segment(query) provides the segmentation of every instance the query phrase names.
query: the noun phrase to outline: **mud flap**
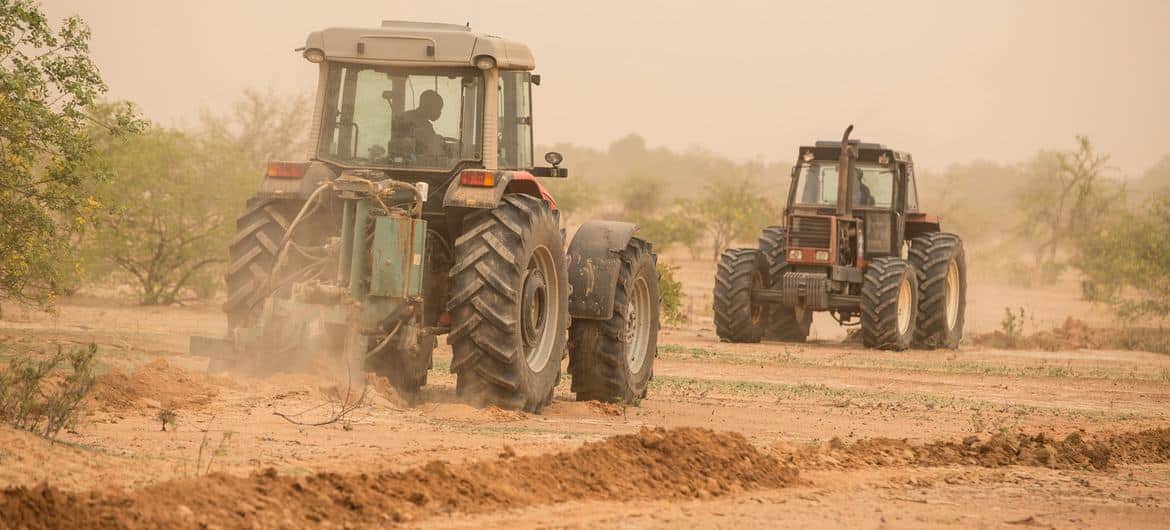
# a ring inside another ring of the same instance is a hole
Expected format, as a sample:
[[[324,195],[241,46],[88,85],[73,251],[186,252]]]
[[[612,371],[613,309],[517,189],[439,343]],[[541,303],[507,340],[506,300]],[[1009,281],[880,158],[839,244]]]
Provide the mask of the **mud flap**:
[[[569,300],[570,315],[574,318],[607,320],[612,317],[616,286],[621,267],[620,254],[625,248],[637,227],[631,223],[612,221],[589,221],[578,229],[568,250],[568,278],[571,289]]]

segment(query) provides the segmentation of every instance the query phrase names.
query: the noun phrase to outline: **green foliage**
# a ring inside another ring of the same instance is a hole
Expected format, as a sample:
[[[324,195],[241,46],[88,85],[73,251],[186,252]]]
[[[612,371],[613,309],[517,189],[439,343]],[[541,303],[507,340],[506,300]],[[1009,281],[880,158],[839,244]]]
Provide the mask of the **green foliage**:
[[[733,241],[753,238],[760,229],[779,218],[780,214],[776,205],[765,197],[763,187],[757,179],[749,175],[726,182],[709,183],[699,198],[685,200],[682,204],[684,210],[696,220],[698,224],[706,228],[713,246],[713,258],[718,259],[719,255],[730,246]]]
[[[570,219],[582,218],[599,203],[599,194],[597,190],[587,179],[571,177],[567,179],[546,179],[542,182],[556,201],[563,220],[567,223]]]
[[[676,245],[681,245],[690,250],[693,258],[699,251],[699,247],[704,231],[703,226],[681,206],[677,206],[664,213],[632,218],[639,226],[638,236],[654,244],[657,249],[664,250]]]
[[[1003,335],[1006,346],[1010,348],[1016,347],[1019,340],[1023,333],[1023,328],[1025,320],[1025,311],[1023,307],[1018,308],[1018,313],[1013,313],[1009,307],[1004,307],[1004,317],[1001,321],[1001,331]]]
[[[687,316],[683,311],[683,284],[674,278],[674,272],[678,269],[660,261],[656,265],[658,277],[658,288],[662,318],[671,324],[678,324],[687,322]]]
[[[1043,283],[1050,283],[1056,280],[1064,265],[1063,256],[1072,242],[1096,226],[1109,215],[1111,209],[1124,194],[1108,188],[1102,177],[1108,167],[1109,155],[1097,153],[1087,137],[1078,136],[1076,150],[1057,152],[1041,152],[1026,166],[1030,179],[1018,193],[1018,204],[1024,215],[1019,226],[1019,235],[1030,244],[1028,250],[1033,257],[1034,266],[1033,275]]]
[[[95,150],[86,112],[107,89],[89,55],[90,31],[81,19],[70,16],[54,31],[37,3],[27,0],[0,0],[0,217],[5,221],[0,224],[0,297],[48,306],[63,272],[59,258],[69,251],[71,230],[85,224],[94,204],[82,190],[88,181],[105,177],[102,171],[90,168]],[[131,132],[142,126],[125,106],[99,125],[115,137]]]
[[[1122,211],[1104,220],[1078,240],[1078,253],[1074,264],[1087,276],[1091,292],[1096,299],[1110,303],[1118,315],[1124,318],[1148,316],[1164,316],[1170,313],[1170,236],[1170,192],[1149,201],[1144,207],[1135,211]]]
[[[78,419],[80,404],[96,384],[94,372],[94,360],[97,350],[96,345],[91,344],[86,348],[63,352],[59,347],[56,353],[46,359],[36,360],[27,356],[19,356],[11,360],[7,369],[0,373],[0,421],[16,428],[36,433],[48,437],[53,437],[63,429],[72,427]],[[70,371],[62,376],[58,372],[63,365],[68,365]]]
[[[200,136],[207,141],[235,151],[246,160],[253,169],[260,170],[266,167],[267,162],[275,160],[289,161],[304,160],[310,152],[308,133],[313,112],[312,103],[308,93],[300,93],[290,96],[283,96],[271,88],[265,91],[246,89],[225,114],[217,114],[205,111],[201,113]]]
[[[255,185],[251,163],[237,151],[213,139],[205,139],[180,131],[152,128],[144,133],[112,145],[103,155],[114,177],[98,185],[94,193],[107,206],[96,222],[96,227],[84,248],[84,253],[96,273],[118,270],[131,276],[138,289],[141,304],[174,304],[188,287],[203,295],[212,293],[219,280],[212,265],[224,262],[227,244],[232,234],[232,221],[242,201]]]
[[[666,202],[664,194],[667,184],[663,178],[656,176],[637,173],[631,173],[615,184],[614,194],[618,199],[623,210],[629,217],[640,217],[652,215],[660,209]]]

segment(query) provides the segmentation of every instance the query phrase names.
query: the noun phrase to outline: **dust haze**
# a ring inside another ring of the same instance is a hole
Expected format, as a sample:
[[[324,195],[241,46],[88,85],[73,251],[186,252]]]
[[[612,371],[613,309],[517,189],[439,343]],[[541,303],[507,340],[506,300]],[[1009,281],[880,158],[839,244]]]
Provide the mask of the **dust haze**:
[[[595,2],[362,1],[325,3],[301,1],[105,2],[48,0],[43,4],[52,17],[81,14],[93,28],[92,54],[111,88],[110,97],[138,102],[147,117],[167,125],[192,122],[200,109],[225,107],[245,88],[311,91],[316,74],[293,49],[303,45],[306,33],[327,26],[375,26],[383,18],[471,24],[474,28],[528,43],[546,80],[534,95],[539,109],[535,129],[537,144],[567,142],[600,148],[628,132],[641,133],[650,144],[682,149],[697,145],[738,160],[788,161],[795,146],[815,138],[835,138],[846,123],[858,123],[858,134],[915,152],[919,164],[933,168],[981,159],[1014,163],[1038,149],[1063,147],[1075,133],[1093,137],[1125,175],[1140,175],[1169,149],[1170,39],[1165,38],[1170,5],[1162,1],[1094,2],[1033,1],[939,2],[912,1],[708,2],[681,1]]]

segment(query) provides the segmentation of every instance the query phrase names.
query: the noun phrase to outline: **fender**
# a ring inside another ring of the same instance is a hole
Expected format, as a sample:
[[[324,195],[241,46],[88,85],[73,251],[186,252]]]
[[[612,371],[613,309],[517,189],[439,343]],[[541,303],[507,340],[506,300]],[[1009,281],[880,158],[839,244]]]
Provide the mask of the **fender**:
[[[271,169],[265,173],[256,196],[267,198],[283,198],[304,200],[324,182],[334,180],[337,176],[326,164],[316,161],[309,162],[271,162],[270,164],[282,165],[286,168],[292,169],[291,173],[281,176],[274,176]]]
[[[491,187],[483,187],[463,185],[458,174],[448,187],[443,200],[443,207],[459,207],[485,209],[495,208],[505,193],[520,193],[540,198],[547,202],[553,210],[557,210],[556,202],[544,186],[529,171],[492,171],[496,178],[496,184]],[[476,169],[472,171],[485,171]]]
[[[608,320],[612,317],[617,282],[621,267],[620,254],[627,246],[637,227],[633,223],[594,220],[583,224],[576,233],[568,249],[568,279],[571,289],[569,300],[569,309],[571,318]]]

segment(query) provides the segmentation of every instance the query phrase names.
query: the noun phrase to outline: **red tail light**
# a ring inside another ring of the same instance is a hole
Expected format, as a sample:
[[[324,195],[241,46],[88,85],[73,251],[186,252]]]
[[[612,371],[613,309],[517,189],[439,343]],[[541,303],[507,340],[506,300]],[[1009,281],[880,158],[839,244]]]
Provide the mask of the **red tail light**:
[[[463,170],[460,174],[460,185],[480,187],[494,187],[497,182],[496,173],[484,170]]]
[[[283,178],[298,179],[303,177],[308,164],[297,162],[269,162],[267,168],[267,176],[274,178]]]

